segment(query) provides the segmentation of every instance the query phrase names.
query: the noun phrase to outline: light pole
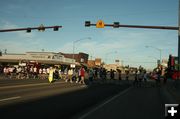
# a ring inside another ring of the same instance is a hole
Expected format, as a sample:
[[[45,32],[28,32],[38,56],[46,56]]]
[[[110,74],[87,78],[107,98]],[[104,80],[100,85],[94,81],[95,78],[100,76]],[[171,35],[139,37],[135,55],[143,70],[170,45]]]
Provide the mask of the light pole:
[[[86,39],[91,40],[91,37],[87,37],[73,41],[73,58],[74,60],[75,47],[75,43],[76,43],[83,40],[88,40]]]
[[[144,47],[149,48],[150,47],[155,49],[159,51],[160,55],[159,53],[160,57],[159,55],[160,63],[161,65],[161,59],[162,55],[161,57],[162,53],[162,49],[154,47],[155,46],[146,46]]]

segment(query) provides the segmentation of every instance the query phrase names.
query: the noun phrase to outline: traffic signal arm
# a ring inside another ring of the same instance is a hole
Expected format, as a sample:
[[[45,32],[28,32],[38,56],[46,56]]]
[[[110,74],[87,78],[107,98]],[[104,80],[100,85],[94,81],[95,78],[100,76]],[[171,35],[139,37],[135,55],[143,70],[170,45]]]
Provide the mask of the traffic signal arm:
[[[121,27],[132,28],[139,28],[154,29],[159,29],[174,30],[178,30],[179,28],[180,27],[166,26],[148,26],[134,25],[123,25],[118,23],[120,22],[114,22],[114,24],[104,24],[104,26],[107,26],[117,28]],[[89,20],[88,23],[86,20],[85,25],[86,27],[95,26],[97,25],[95,24],[91,24]]]
[[[42,28],[39,27],[27,27],[29,28],[24,28],[10,29],[4,29],[0,30],[0,32],[8,32],[17,31],[21,31],[25,30],[29,32],[32,30],[37,30],[35,29],[40,30]],[[43,30],[44,29],[52,29],[50,28],[57,29],[54,31],[57,31],[58,28],[62,28],[62,26],[45,26],[47,27],[42,27]]]
[[[123,27],[134,28],[140,28],[153,29],[163,29],[174,30],[178,30],[179,28],[179,27],[165,26],[147,26],[133,25],[119,25],[119,27]]]
[[[165,26],[147,26],[133,25],[119,25],[119,27],[123,27],[132,28],[140,28],[153,29],[163,29],[174,30],[178,30],[179,28],[179,27]],[[105,26],[115,27],[114,26],[114,24],[105,24]],[[90,26],[96,26],[96,24],[90,24]]]

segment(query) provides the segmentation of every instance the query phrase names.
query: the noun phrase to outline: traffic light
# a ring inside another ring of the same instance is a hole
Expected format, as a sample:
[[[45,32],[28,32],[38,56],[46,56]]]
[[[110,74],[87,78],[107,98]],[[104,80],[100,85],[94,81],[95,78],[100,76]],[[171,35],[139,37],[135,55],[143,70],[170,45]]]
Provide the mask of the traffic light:
[[[27,28],[27,31],[25,32],[30,33],[31,32],[31,28]]]
[[[45,26],[44,28],[43,24],[41,24],[38,29],[38,30],[43,32],[44,30],[45,32]]]
[[[89,21],[85,21],[85,27],[90,27],[91,22]]]
[[[54,26],[53,30],[56,31],[60,30],[59,29],[59,27],[58,26]]]
[[[45,30],[45,28],[44,27],[40,27],[39,26],[38,31],[40,31],[44,32]]]
[[[119,22],[114,22],[113,27],[114,28],[119,28]]]

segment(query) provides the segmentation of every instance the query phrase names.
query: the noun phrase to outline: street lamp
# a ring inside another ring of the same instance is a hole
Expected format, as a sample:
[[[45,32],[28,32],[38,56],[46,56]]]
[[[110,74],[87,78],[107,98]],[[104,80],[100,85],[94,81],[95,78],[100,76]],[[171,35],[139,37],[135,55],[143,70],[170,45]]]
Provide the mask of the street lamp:
[[[75,47],[75,43],[76,43],[83,40],[88,40],[86,39],[91,40],[91,37],[87,37],[73,41],[73,58],[74,60]]]
[[[160,57],[159,56],[160,59],[160,63],[161,65],[161,61],[162,49],[154,47],[155,46],[146,46],[144,47],[149,48],[150,47],[155,49],[159,51],[160,55],[159,53]]]

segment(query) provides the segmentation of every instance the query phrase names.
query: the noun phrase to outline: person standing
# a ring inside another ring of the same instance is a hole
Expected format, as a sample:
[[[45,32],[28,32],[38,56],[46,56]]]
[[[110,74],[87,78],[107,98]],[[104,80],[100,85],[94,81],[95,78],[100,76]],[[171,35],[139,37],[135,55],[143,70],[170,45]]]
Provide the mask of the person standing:
[[[146,69],[143,74],[144,84],[145,87],[147,87],[147,74]]]
[[[85,84],[84,77],[85,79],[85,71],[83,67],[82,66],[80,70],[81,78],[81,79],[79,83],[82,84],[80,83]]]
[[[114,79],[114,72],[111,68],[110,73],[110,78],[111,80]]]
[[[162,70],[158,69],[157,74],[157,86],[160,87],[161,85],[161,79],[160,81],[161,77],[161,71]]]
[[[53,72],[54,74],[54,69],[51,67],[50,67],[48,79],[51,84],[54,80],[54,77]]]
[[[103,81],[105,82],[106,81],[106,77],[107,73],[105,68],[103,68]]]
[[[119,75],[118,79],[121,80],[122,80],[121,74],[121,70],[117,70]]]
[[[92,84],[94,76],[94,73],[92,68],[90,68],[89,71],[89,84]]]
[[[139,85],[137,86],[141,87],[142,85],[142,81],[144,77],[143,71],[141,70],[140,70],[138,78],[139,82],[138,80]]]
[[[68,71],[68,78],[70,81],[70,83],[73,83],[72,79],[73,73],[73,69],[70,68]]]
[[[81,79],[81,69],[82,68],[78,69],[78,75],[76,80],[76,84],[77,82],[78,84]]]
[[[129,71],[126,71],[126,79],[128,82],[129,78]]]
[[[34,79],[36,79],[38,74],[37,71],[37,67],[34,67],[33,69]]]
[[[138,86],[138,71],[135,71],[134,81],[133,84],[135,87]]]

